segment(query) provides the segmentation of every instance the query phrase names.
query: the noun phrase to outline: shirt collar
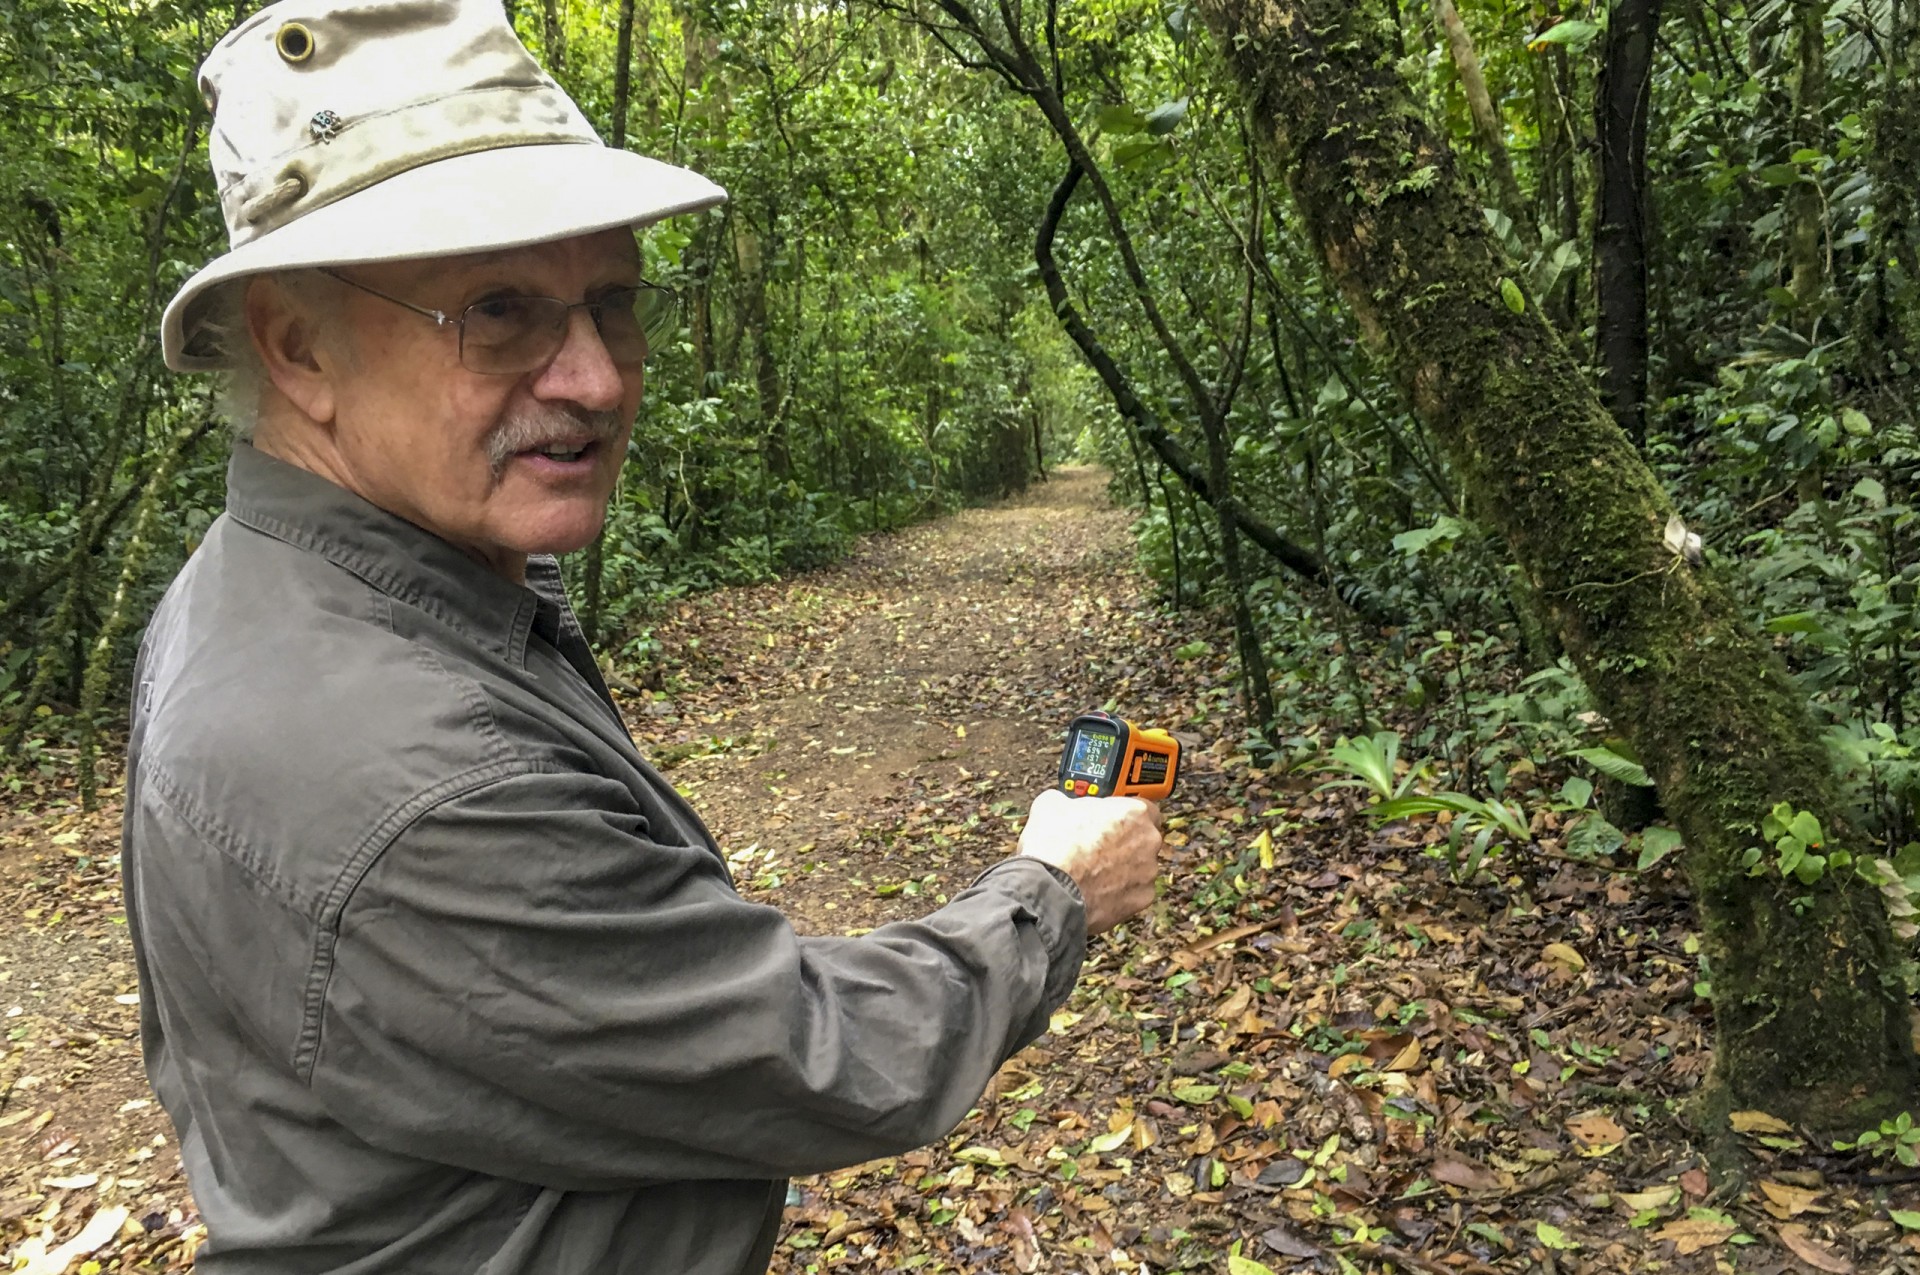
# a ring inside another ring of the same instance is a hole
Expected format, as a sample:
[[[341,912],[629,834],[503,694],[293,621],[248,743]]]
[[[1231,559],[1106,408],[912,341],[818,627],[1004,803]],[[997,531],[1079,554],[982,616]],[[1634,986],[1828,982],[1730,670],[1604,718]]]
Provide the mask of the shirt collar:
[[[228,469],[227,511],[237,522],[335,563],[383,593],[436,616],[516,664],[525,664],[528,635],[538,625],[541,632],[560,631],[567,613],[557,565],[549,556],[529,559],[527,588],[501,577],[443,539],[312,473],[242,443],[235,445]]]

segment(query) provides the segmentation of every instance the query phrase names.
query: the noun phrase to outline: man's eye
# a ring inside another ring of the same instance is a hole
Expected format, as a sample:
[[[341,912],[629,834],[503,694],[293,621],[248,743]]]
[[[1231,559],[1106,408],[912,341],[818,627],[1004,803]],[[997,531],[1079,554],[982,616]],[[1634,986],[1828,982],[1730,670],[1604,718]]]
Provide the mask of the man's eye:
[[[497,296],[483,299],[470,307],[468,314],[491,322],[508,321],[516,318],[525,313],[527,298],[513,296]]]

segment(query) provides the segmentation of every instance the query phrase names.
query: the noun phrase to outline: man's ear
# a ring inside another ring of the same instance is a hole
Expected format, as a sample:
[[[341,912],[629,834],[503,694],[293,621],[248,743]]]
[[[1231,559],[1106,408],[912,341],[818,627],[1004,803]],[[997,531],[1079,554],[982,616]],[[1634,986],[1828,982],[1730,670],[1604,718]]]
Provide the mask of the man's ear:
[[[319,425],[332,424],[336,408],[335,381],[342,369],[335,343],[323,340],[324,316],[318,300],[280,276],[262,275],[248,282],[244,305],[246,327],[272,386],[305,416]]]

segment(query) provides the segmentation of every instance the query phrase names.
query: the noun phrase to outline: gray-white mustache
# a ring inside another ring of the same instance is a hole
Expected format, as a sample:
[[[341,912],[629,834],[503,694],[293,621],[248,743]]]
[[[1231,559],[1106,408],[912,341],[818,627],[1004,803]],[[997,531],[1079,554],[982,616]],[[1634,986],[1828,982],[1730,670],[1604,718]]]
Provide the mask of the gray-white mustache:
[[[558,408],[523,410],[507,418],[489,435],[486,444],[489,461],[495,472],[500,472],[515,454],[559,441],[571,441],[585,432],[589,442],[605,442],[617,437],[622,429],[621,415],[617,410],[573,412]]]

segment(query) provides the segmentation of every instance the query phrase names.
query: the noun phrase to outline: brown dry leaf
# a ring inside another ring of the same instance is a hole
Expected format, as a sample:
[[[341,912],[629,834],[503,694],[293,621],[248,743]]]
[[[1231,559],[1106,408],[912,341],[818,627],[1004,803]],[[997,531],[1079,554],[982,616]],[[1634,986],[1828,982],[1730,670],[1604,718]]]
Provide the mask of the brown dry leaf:
[[[1763,1111],[1749,1110],[1732,1112],[1729,1117],[1732,1127],[1736,1132],[1744,1134],[1790,1134],[1794,1131],[1789,1124]]]
[[[1382,1069],[1387,1072],[1409,1072],[1417,1069],[1423,1064],[1422,1047],[1417,1038],[1408,1042]]]
[[[1654,1233],[1652,1238],[1658,1241],[1673,1241],[1680,1255],[1690,1255],[1725,1242],[1737,1230],[1734,1226],[1701,1219],[1688,1218],[1671,1222]]]
[[[1695,1167],[1684,1172],[1679,1176],[1679,1183],[1687,1195],[1696,1198],[1703,1198],[1707,1195],[1710,1185],[1704,1171]]]
[[[1550,963],[1559,965],[1574,973],[1579,973],[1585,969],[1586,963],[1583,957],[1573,948],[1566,944],[1557,942],[1547,945],[1542,952],[1543,959]]]
[[[1501,1188],[1503,1184],[1501,1177],[1488,1168],[1463,1156],[1446,1155],[1436,1157],[1431,1171],[1434,1179],[1440,1183],[1468,1190],[1495,1190]]]
[[[1002,1229],[1009,1241],[1009,1251],[1017,1270],[1024,1275],[1031,1275],[1039,1268],[1039,1240],[1035,1232],[1029,1212],[1023,1207],[1016,1207],[1010,1210]]]
[[[1348,1072],[1365,1065],[1366,1060],[1362,1054],[1344,1054],[1333,1061],[1328,1070],[1328,1075],[1336,1080]]]
[[[1252,1004],[1253,992],[1248,985],[1242,984],[1224,1001],[1214,1010],[1214,1017],[1223,1020],[1231,1020],[1239,1018]]]
[[[1823,1191],[1788,1185],[1770,1180],[1762,1180],[1759,1184],[1762,1192],[1767,1198],[1764,1206],[1771,1215],[1783,1221],[1809,1211],[1827,1211],[1816,1207],[1816,1203]]]
[[[1779,1227],[1780,1240],[1800,1259],[1816,1269],[1836,1275],[1852,1275],[1855,1269],[1850,1260],[1812,1239],[1805,1226],[1798,1224],[1789,1224]]]
[[[1573,1118],[1567,1122],[1566,1127],[1578,1144],[1582,1154],[1588,1156],[1602,1155],[1618,1147],[1627,1138],[1627,1132],[1605,1113],[1595,1112]]]

